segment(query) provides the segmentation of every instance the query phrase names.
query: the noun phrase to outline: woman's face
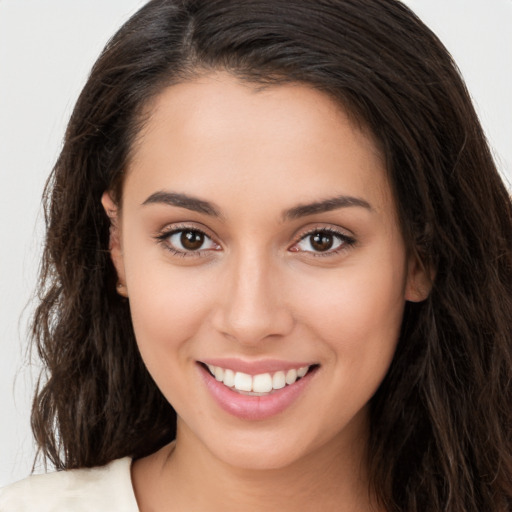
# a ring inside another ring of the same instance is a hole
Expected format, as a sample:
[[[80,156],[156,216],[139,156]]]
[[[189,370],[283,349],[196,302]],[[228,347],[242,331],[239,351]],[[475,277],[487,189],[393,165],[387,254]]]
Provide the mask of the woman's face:
[[[137,342],[149,372],[178,415],[178,435],[223,461],[237,466],[275,469],[316,453],[334,454],[365,441],[367,430],[367,405],[386,373],[396,348],[405,300],[421,300],[419,265],[407,258],[383,161],[372,139],[359,130],[330,98],[306,86],[295,84],[260,89],[221,73],[167,88],[152,104],[150,117],[135,148],[123,190],[122,211],[117,212],[107,193],[102,203],[117,216],[111,242],[112,255],[121,282],[126,284]]]

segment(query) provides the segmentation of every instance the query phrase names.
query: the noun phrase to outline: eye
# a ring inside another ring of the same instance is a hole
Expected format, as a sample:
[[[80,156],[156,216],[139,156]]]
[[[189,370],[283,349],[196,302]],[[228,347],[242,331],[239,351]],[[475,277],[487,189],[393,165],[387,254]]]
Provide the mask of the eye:
[[[176,254],[185,255],[195,253],[200,253],[204,251],[215,250],[219,250],[220,246],[216,243],[207,235],[203,231],[192,228],[181,228],[179,229],[174,229],[162,234],[157,237],[158,241],[165,244],[167,249]]]
[[[306,234],[296,243],[292,246],[290,250],[296,252],[303,252],[333,254],[338,252],[342,249],[354,244],[355,240],[349,236],[333,230],[323,228],[325,229],[317,229]]]

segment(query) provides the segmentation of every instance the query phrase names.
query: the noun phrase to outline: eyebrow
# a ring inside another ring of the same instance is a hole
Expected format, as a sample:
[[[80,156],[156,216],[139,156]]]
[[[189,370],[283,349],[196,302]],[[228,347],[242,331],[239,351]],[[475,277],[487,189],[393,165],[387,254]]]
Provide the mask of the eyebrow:
[[[349,207],[362,207],[372,212],[373,210],[372,206],[366,201],[360,198],[342,195],[316,202],[297,206],[287,210],[283,214],[283,218],[289,220],[297,219],[305,216],[332,211],[337,209]]]
[[[165,204],[171,206],[179,207],[214,217],[219,217],[221,216],[218,208],[211,203],[207,201],[190,196],[185,194],[162,191],[159,191],[152,194],[142,203],[143,205],[156,204]]]
[[[342,208],[351,207],[361,207],[373,212],[373,209],[368,202],[360,198],[342,195],[323,200],[296,206],[284,211],[282,216],[284,220],[292,220],[307,216],[331,211]],[[221,214],[218,208],[212,203],[186,194],[163,191],[159,191],[152,194],[142,203],[143,205],[156,204],[163,204],[183,208],[210,216],[220,218]]]

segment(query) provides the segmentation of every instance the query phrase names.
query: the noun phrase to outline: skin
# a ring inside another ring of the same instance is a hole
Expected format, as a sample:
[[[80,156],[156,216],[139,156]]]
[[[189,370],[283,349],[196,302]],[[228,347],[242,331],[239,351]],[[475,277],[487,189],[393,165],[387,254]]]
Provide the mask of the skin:
[[[121,285],[120,292],[129,298],[135,332],[142,357],[153,378],[178,415],[177,443],[133,464],[132,478],[141,511],[200,510],[332,510],[363,511],[371,509],[364,458],[368,429],[368,402],[385,375],[394,354],[405,302],[423,300],[427,292],[426,279],[417,262],[408,256],[397,222],[396,211],[383,161],[371,137],[359,130],[329,97],[307,86],[294,84],[258,89],[221,72],[167,88],[151,104],[150,116],[137,142],[124,186],[121,208],[105,193],[101,202],[112,219],[111,252]],[[279,414],[260,421],[243,420],[222,410],[209,394],[199,374],[197,361],[215,357],[259,361],[267,359],[315,363],[320,366],[296,401]],[[161,191],[183,194],[211,203],[216,215],[147,199]],[[208,235],[200,250],[178,254],[180,236],[162,237],[171,230],[200,229]],[[297,216],[297,207],[347,195],[360,203]],[[317,251],[311,244],[311,231],[326,229],[335,250]]]

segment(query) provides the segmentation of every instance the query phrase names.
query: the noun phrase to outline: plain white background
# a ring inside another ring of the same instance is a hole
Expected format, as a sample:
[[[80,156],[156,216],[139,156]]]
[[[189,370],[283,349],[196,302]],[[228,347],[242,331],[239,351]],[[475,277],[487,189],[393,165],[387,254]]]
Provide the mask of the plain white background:
[[[27,321],[32,311],[30,300],[35,284],[42,243],[43,223],[40,200],[44,183],[59,152],[66,122],[79,92],[95,59],[110,36],[145,0],[0,0],[0,348],[0,486],[27,475],[31,469],[34,450],[29,427],[29,413],[32,387],[37,376],[37,366],[27,365]],[[473,97],[500,169],[509,184],[512,179],[512,0],[406,0],[407,4],[434,30],[452,53],[462,72]]]

